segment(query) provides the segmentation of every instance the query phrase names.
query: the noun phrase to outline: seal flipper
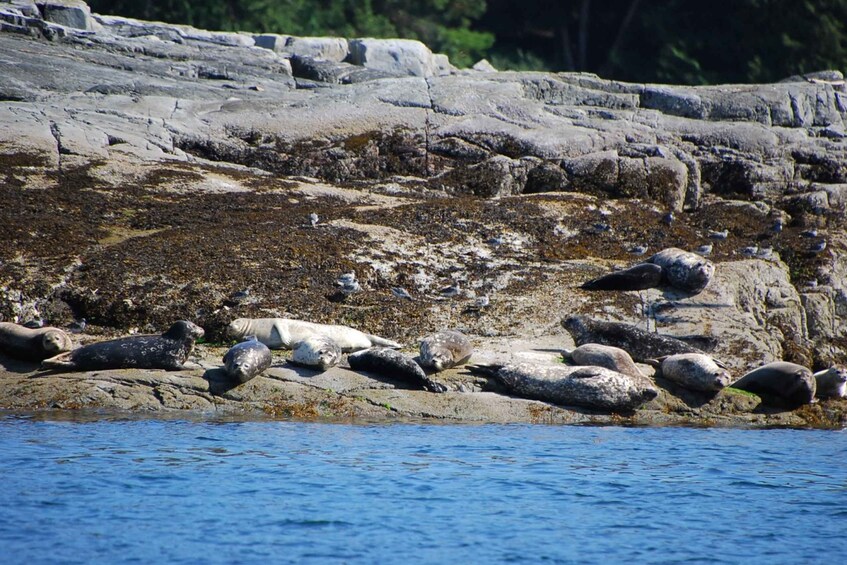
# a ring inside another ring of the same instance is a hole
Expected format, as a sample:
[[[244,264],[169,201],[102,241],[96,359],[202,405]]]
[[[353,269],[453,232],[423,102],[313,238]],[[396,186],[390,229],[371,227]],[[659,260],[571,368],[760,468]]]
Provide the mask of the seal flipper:
[[[394,349],[401,349],[402,345],[398,343],[372,334],[365,334],[367,338],[372,342],[372,346],[379,346],[386,347]]]
[[[41,365],[41,369],[58,370],[68,369],[72,370],[76,368],[76,363],[71,358],[72,351],[70,352],[65,352],[50,358],[42,360]]]

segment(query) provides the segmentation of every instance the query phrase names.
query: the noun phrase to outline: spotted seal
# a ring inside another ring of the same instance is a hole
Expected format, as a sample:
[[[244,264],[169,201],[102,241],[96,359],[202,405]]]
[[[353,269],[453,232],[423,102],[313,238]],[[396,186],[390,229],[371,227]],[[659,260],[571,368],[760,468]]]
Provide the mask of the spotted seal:
[[[42,368],[49,369],[79,371],[132,368],[180,370],[193,349],[196,339],[204,335],[203,329],[188,321],[176,321],[165,333],[158,335],[138,335],[90,344],[42,361]]]
[[[13,357],[34,361],[40,361],[71,350],[73,345],[69,337],[63,330],[52,327],[42,327],[34,329],[8,322],[1,322],[0,327],[0,351]]]
[[[342,351],[339,345],[332,338],[319,334],[314,334],[307,337],[298,343],[294,345],[293,352],[290,362],[299,365],[316,368],[320,370],[324,371],[338,364],[342,356]]]
[[[299,320],[283,318],[239,318],[230,323],[227,329],[227,335],[237,339],[247,335],[255,335],[257,339],[272,349],[291,349],[311,335],[323,335],[330,338],[338,344],[342,351],[346,352],[366,349],[375,345],[398,348],[402,345],[390,340],[362,332],[348,326],[319,324]]]
[[[637,361],[644,361],[664,356],[685,353],[705,353],[698,349],[678,339],[649,332],[628,324],[592,320],[584,316],[571,316],[562,320],[561,324],[571,335],[575,342],[579,346],[589,343],[594,343],[621,348]]]
[[[630,355],[621,348],[606,345],[590,343],[582,345],[571,351],[563,350],[563,357],[572,360],[574,364],[582,366],[600,366],[636,378],[644,377],[643,373],[638,369]]]
[[[666,248],[645,261],[660,266],[663,271],[663,281],[675,288],[694,294],[701,292],[708,286],[715,272],[715,264],[699,255],[676,248]]]
[[[847,397],[847,368],[843,365],[834,365],[828,369],[814,373],[813,376],[816,382],[816,397],[823,399],[826,398],[842,398]]]
[[[269,348],[257,340],[256,336],[246,336],[243,341],[231,347],[223,357],[225,372],[242,383],[246,382],[268,369],[272,362],[272,356]]]
[[[473,347],[467,337],[460,332],[453,330],[442,330],[424,338],[420,345],[420,362],[422,366],[433,369],[437,372],[466,363],[469,359],[473,351]]]
[[[731,384],[732,377],[726,369],[720,367],[710,356],[699,353],[684,353],[662,357],[654,361],[658,370],[657,375],[690,390],[706,392],[716,392]]]
[[[404,381],[432,392],[442,393],[447,391],[447,387],[429,378],[417,362],[409,356],[395,350],[383,347],[375,347],[350,354],[347,359],[351,369],[371,372]]]
[[[638,379],[602,367],[590,366],[573,367],[561,364],[542,364],[523,362],[501,366],[483,367],[483,372],[487,372],[516,395],[566,406],[575,406],[610,412],[629,412],[658,396],[658,390],[643,379]],[[480,366],[475,366],[473,370],[477,372]]]
[[[587,290],[604,290],[615,291],[640,290],[658,287],[663,279],[663,268],[657,264],[649,263],[641,263],[627,269],[615,272],[593,279],[582,284],[581,288]]]
[[[731,385],[732,387],[768,397],[780,399],[791,408],[811,403],[814,398],[816,390],[816,383],[812,373],[808,368],[790,362],[779,361],[766,364],[747,373]]]

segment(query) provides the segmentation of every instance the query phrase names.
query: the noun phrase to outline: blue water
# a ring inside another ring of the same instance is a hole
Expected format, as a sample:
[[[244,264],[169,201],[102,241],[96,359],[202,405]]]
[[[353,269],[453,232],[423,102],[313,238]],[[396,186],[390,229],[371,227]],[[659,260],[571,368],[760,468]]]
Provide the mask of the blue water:
[[[655,563],[843,563],[847,555],[847,431],[584,427],[525,425],[446,426],[406,424],[354,425],[286,422],[215,422],[136,420],[61,421],[10,415],[0,418],[0,563],[219,563],[224,562],[373,563],[614,562]]]

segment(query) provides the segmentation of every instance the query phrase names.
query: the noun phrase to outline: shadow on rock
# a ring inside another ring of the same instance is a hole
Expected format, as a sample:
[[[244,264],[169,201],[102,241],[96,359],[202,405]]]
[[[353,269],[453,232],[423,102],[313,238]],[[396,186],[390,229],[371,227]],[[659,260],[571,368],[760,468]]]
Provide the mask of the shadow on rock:
[[[0,354],[0,366],[2,369],[11,373],[27,374],[36,372],[40,370],[40,362],[34,361],[21,360]]]
[[[209,391],[214,395],[221,396],[233,389],[242,384],[241,382],[227,374],[223,368],[216,368],[212,369],[208,369],[203,375],[203,378],[207,380],[209,384]]]

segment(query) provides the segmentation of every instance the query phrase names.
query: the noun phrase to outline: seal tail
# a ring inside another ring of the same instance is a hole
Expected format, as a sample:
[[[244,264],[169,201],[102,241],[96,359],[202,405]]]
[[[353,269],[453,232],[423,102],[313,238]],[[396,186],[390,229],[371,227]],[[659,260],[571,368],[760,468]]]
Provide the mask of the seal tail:
[[[381,346],[390,348],[394,349],[398,349],[403,348],[401,344],[378,336],[370,334],[365,334],[371,341],[373,346]]]
[[[65,352],[50,358],[42,360],[41,365],[41,369],[55,370],[70,369],[74,369],[76,366],[74,362],[70,360],[70,352]]]

